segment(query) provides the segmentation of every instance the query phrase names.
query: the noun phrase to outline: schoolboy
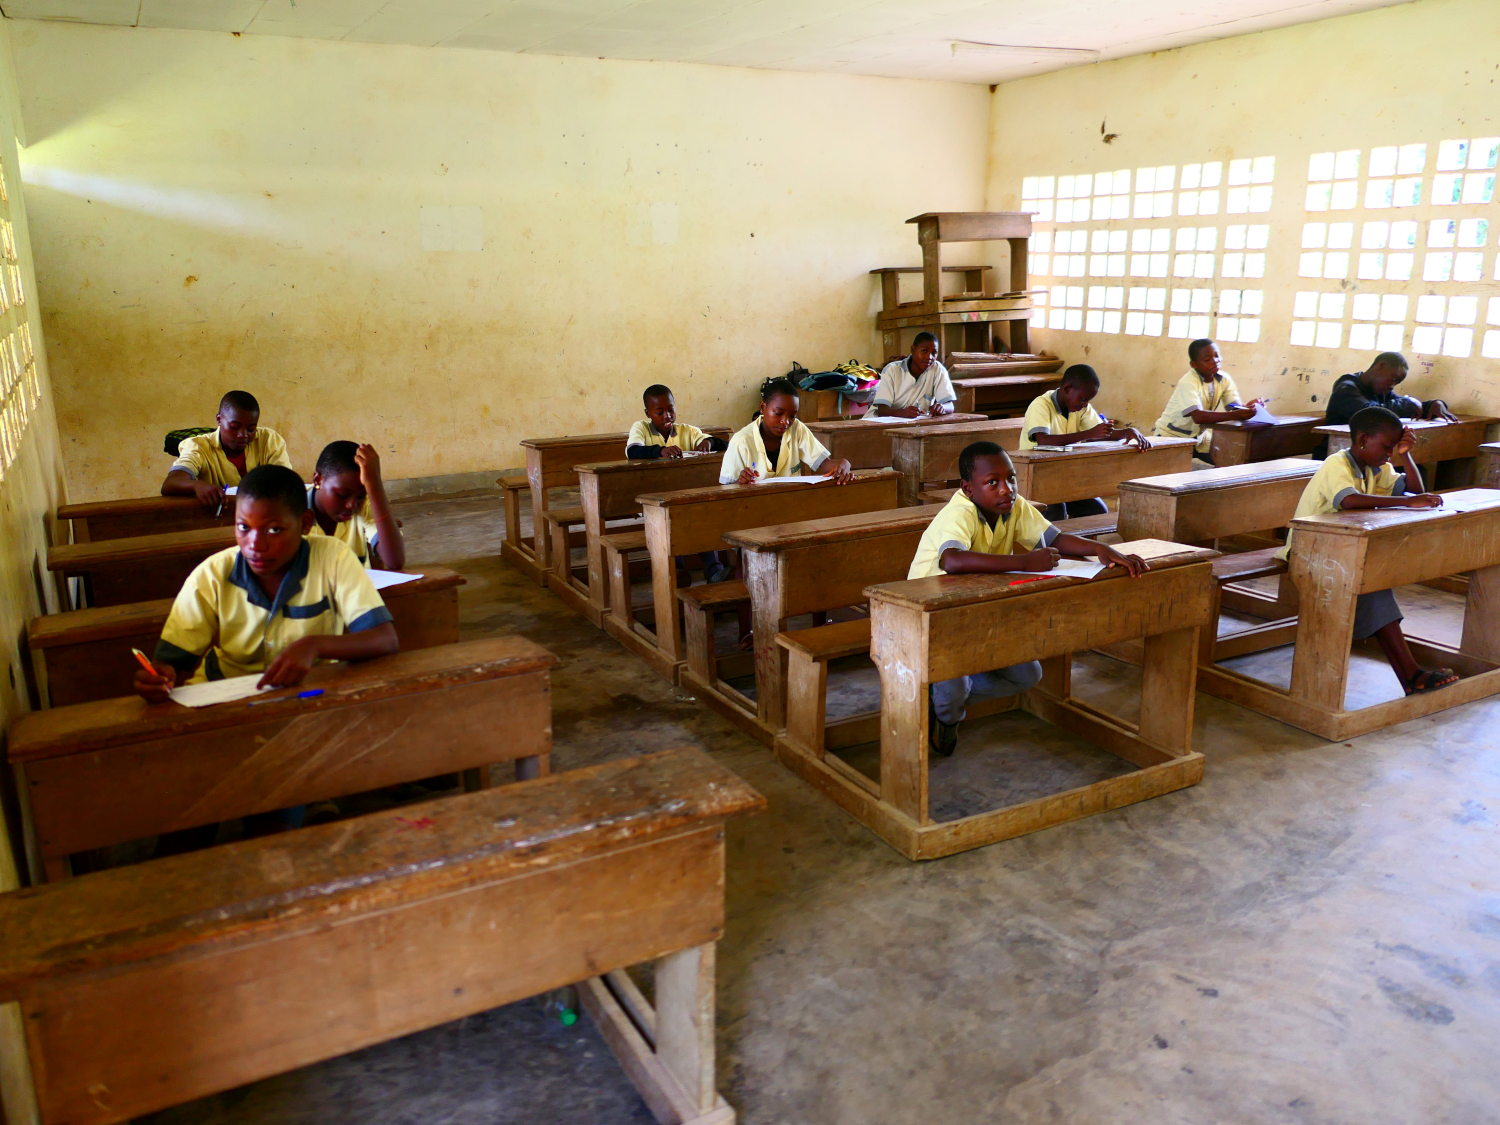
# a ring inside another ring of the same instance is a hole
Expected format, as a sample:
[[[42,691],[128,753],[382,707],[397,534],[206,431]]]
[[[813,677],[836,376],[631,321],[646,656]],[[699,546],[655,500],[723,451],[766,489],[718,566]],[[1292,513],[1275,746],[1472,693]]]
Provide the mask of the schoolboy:
[[[798,388],[785,378],[771,378],[762,383],[760,408],[750,423],[732,436],[721,465],[720,484],[750,484],[758,478],[818,474],[834,479],[840,485],[851,480],[851,468],[847,459],[834,460],[808,427],[797,418],[799,403]]]
[[[1139,556],[1124,554],[1108,545],[1058,531],[1036,506],[1017,495],[1012,462],[998,444],[976,441],[961,452],[958,465],[963,484],[925,530],[906,578],[915,579],[951,574],[977,574],[1053,570],[1061,556],[1097,559],[1104,566],[1121,566],[1134,578],[1146,569]],[[957,747],[958,726],[965,716],[965,702],[972,697],[997,697],[1018,694],[1035,686],[1042,677],[1041,663],[1032,661],[971,676],[959,677],[930,685],[929,746],[940,756],[950,756]]]
[[[871,403],[876,415],[914,418],[925,415],[936,417],[953,412],[956,397],[948,371],[937,358],[938,342],[934,333],[923,331],[916,336],[909,357],[885,365]]]
[[[646,418],[634,422],[627,438],[626,455],[629,459],[681,458],[684,451],[709,452],[727,449],[727,441],[710,436],[694,426],[676,421],[675,400],[670,388],[656,383],[643,391],[643,405]]]
[[[308,535],[328,535],[344,543],[364,566],[400,571],[406,562],[403,537],[384,490],[378,453],[372,445],[336,440],[325,447],[318,458],[312,483],[307,490],[307,504],[315,519]]]
[[[292,469],[284,440],[276,431],[259,426],[260,407],[254,396],[244,391],[230,391],[221,398],[216,419],[218,428],[213,433],[189,437],[180,442],[179,453],[160,488],[163,496],[193,496],[206,507],[221,507],[225,501],[224,488],[237,485],[245,474],[259,465],[273,464]]]
[[[1195,456],[1211,465],[1212,426],[1218,422],[1243,421],[1253,417],[1262,398],[1244,405],[1233,377],[1222,369],[1222,358],[1215,342],[1205,338],[1192,341],[1189,346],[1190,370],[1180,378],[1154,427],[1155,436],[1196,437]]]
[[[1090,403],[1100,390],[1100,378],[1091,366],[1079,364],[1066,368],[1058,388],[1033,400],[1026,411],[1018,444],[1023,450],[1064,446],[1080,442],[1124,439],[1134,441],[1141,450],[1150,449],[1150,442],[1133,427],[1118,428],[1099,414]],[[1049,505],[1042,511],[1046,518],[1052,520],[1104,514],[1108,510],[1102,499],[1092,498]]]
[[[1442,505],[1441,495],[1425,492],[1420,470],[1410,455],[1416,436],[1389,410],[1379,406],[1360,409],[1350,421],[1351,447],[1326,459],[1307,484],[1293,518],[1344,511],[1389,508],[1434,508]],[[1403,617],[1392,591],[1384,590],[1357,595],[1353,634],[1355,640],[1375,637],[1407,695],[1437,690],[1457,682],[1459,678],[1450,668],[1424,669],[1416,663],[1399,624]],[[1277,555],[1286,560],[1295,548],[1294,535],[1289,535],[1287,544]]]

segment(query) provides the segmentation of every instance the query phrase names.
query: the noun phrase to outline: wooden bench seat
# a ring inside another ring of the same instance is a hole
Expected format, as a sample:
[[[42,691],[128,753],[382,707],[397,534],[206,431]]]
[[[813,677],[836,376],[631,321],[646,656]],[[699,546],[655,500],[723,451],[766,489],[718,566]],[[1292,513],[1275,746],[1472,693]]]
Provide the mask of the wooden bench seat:
[[[753,654],[734,654],[739,658],[734,663],[742,668],[726,673],[716,650],[715,637],[715,617],[718,612],[734,608],[749,601],[749,589],[744,581],[715,582],[679,588],[675,594],[682,610],[685,638],[685,655],[687,666],[706,682],[713,683],[726,674],[732,676],[753,670]]]
[[[585,1008],[658,1121],[698,1125],[732,1125],[735,1113],[715,1092],[715,959],[724,924],[725,822],[764,809],[764,797],[698,750],[674,749],[473,794],[447,798],[0,895],[0,1001],[21,1005],[14,1022],[29,1057],[10,1059],[17,1104],[33,1102],[42,1125],[111,1125],[577,983]],[[654,961],[654,1003],[647,1003],[624,970]]]
[[[867,617],[856,620],[779,633],[775,643],[786,652],[786,735],[802,745],[823,748],[827,746],[826,702],[827,698],[828,662],[870,650],[871,624]],[[843,745],[852,745],[876,736],[880,712],[876,711],[838,723],[844,736],[838,741]]]
[[[1214,578],[1221,584],[1238,581],[1243,581],[1285,573],[1288,568],[1286,561],[1277,558],[1276,553],[1281,547],[1272,547],[1259,550],[1223,555],[1213,561],[1212,567]]]

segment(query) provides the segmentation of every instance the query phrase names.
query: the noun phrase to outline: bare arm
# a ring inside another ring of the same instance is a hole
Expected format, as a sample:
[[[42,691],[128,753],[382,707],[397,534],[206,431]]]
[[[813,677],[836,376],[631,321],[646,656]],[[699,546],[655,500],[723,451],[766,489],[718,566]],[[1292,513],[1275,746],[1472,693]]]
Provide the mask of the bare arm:
[[[194,478],[183,469],[174,469],[168,473],[162,484],[160,492],[163,496],[195,497],[204,507],[217,507],[222,505],[226,499],[223,486]]]
[[[378,454],[372,445],[362,443],[356,452],[355,459],[360,471],[361,481],[366,490],[376,527],[379,560],[389,569],[400,570],[404,567],[406,555],[403,537],[398,522],[391,510],[381,475]]]
[[[1093,558],[1103,565],[1123,567],[1131,577],[1137,577],[1147,569],[1145,562],[1136,555],[1125,554],[1106,544],[1069,533],[1061,533],[1053,541],[1053,547],[1066,556],[1081,558]]]
[[[282,652],[265,671],[257,687],[285,687],[300,683],[319,659],[359,662],[399,652],[399,641],[393,624],[387,623],[355,633],[310,636],[299,639]]]
[[[1029,552],[1010,555],[998,555],[952,548],[942,553],[939,562],[941,569],[947,574],[989,574],[1019,571],[1046,571],[1054,569],[1061,554],[1056,548],[1042,547]]]
[[[917,406],[911,406],[900,408],[886,404],[880,404],[875,407],[876,416],[885,416],[909,418],[917,418],[922,412]]]

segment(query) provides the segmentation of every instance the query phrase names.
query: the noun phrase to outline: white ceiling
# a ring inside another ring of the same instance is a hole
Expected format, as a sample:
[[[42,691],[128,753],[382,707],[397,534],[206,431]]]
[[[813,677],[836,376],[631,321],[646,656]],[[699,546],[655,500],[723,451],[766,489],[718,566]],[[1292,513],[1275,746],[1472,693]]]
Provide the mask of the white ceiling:
[[[718,65],[990,83],[1105,58],[1115,58],[1404,3],[1412,0],[0,0],[5,17],[359,41],[625,59],[686,61]],[[1074,49],[1072,54],[957,49],[954,42]]]

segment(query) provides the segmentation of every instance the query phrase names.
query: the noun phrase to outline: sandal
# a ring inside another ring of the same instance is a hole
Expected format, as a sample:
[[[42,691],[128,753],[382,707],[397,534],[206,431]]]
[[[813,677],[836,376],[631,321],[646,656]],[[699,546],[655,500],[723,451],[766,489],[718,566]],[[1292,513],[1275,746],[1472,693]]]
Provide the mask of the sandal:
[[[1438,669],[1422,669],[1409,681],[1401,681],[1406,695],[1431,692],[1451,685],[1459,681],[1460,677],[1451,669],[1447,668]]]

